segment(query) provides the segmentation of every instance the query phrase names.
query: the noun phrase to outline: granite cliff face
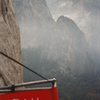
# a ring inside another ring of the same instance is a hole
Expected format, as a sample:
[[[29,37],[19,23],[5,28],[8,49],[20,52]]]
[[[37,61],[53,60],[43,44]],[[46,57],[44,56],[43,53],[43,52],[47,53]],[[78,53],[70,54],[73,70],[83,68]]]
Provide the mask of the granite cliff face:
[[[20,33],[19,28],[16,21],[15,14],[12,4],[12,0],[0,0],[0,51],[1,51],[11,57],[19,61],[21,61],[21,55],[20,40]],[[1,86],[5,85],[9,85],[22,82],[22,70],[21,66],[20,66],[8,59],[1,55],[0,56],[0,86],[3,85]]]

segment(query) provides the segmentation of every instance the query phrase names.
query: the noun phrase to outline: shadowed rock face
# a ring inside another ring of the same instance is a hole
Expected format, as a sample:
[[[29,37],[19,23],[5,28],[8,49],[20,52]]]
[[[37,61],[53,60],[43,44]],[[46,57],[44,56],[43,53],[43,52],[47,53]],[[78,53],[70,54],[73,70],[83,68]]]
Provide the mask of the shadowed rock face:
[[[74,22],[74,21],[66,17],[62,16],[60,16],[57,21],[57,27],[58,25],[57,33],[61,34],[61,41],[63,42],[62,47],[62,48],[66,47],[66,52],[64,48],[62,51],[66,53],[63,54],[63,58],[66,59],[64,63],[63,61],[63,66],[68,66],[69,67],[74,71],[78,72],[79,73],[84,73],[86,72],[86,68],[90,67],[87,65],[90,63],[88,58],[87,51],[88,50],[87,47],[88,47],[84,34],[77,26]],[[65,65],[64,64],[65,62]]]
[[[20,40],[20,33],[19,28],[16,21],[14,10],[12,4],[12,0],[0,0],[0,51],[1,51],[13,58],[19,61],[21,61]],[[1,55],[0,56],[0,84],[1,86],[5,85],[9,85],[22,82],[22,68],[20,66],[13,62]]]
[[[49,39],[47,40],[51,40],[48,38],[50,38],[52,34],[51,32],[52,28],[54,25],[54,20],[53,20],[49,10],[46,4],[45,0],[13,0],[14,2],[14,6],[16,10],[16,15],[19,21],[19,23],[22,35],[22,46],[25,47],[30,45],[35,46],[37,45],[41,46],[39,45],[44,45],[45,42],[42,39],[44,38],[45,41],[45,37]],[[41,44],[36,44],[39,42]]]

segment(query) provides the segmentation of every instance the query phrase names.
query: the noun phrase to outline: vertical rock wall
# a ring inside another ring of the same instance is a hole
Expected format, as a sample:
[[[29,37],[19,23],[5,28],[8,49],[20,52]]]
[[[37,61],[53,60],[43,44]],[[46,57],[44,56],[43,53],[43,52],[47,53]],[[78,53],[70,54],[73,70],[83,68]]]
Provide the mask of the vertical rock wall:
[[[21,61],[21,55],[20,40],[20,33],[19,28],[16,21],[15,14],[12,4],[12,0],[0,0],[0,51],[1,51],[13,58],[19,61]],[[22,82],[22,67],[18,65],[10,60],[6,58],[1,55],[0,56],[0,86],[7,85],[9,85]]]

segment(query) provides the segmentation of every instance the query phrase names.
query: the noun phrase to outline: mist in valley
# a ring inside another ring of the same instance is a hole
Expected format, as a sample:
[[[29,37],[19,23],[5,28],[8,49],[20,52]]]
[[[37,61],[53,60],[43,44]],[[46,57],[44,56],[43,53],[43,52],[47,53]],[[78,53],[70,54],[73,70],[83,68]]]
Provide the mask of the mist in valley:
[[[100,98],[99,93],[100,95],[100,66],[99,68],[100,63],[99,58],[100,58],[99,33],[100,31],[98,27],[99,23],[98,17],[99,15],[94,16],[94,12],[98,14],[98,7],[97,12],[92,9],[91,4],[94,8],[93,4],[97,5],[93,1],[89,2],[89,0],[85,0],[83,3],[82,0],[51,0],[52,2],[48,0],[13,0],[17,18],[21,33],[21,39],[23,63],[30,67],[30,68],[47,77],[48,78],[56,78],[58,83],[59,93],[60,100],[99,100]],[[38,80],[39,78],[31,73],[24,69],[24,80],[27,81]],[[76,17],[79,14],[80,10],[84,11],[84,17],[81,13],[76,19],[75,15],[76,13]],[[81,4],[82,8],[82,9],[78,10],[80,6]],[[74,16],[73,13],[73,7],[77,10],[74,10]],[[70,4],[69,8],[65,6],[69,5],[67,4]],[[89,14],[87,18],[85,15],[87,14]],[[96,21],[94,21],[96,17],[97,17]],[[84,6],[84,5],[86,6],[84,10]],[[89,28],[84,28],[87,26]],[[63,7],[62,9],[60,8]],[[63,13],[60,12],[62,11]]]

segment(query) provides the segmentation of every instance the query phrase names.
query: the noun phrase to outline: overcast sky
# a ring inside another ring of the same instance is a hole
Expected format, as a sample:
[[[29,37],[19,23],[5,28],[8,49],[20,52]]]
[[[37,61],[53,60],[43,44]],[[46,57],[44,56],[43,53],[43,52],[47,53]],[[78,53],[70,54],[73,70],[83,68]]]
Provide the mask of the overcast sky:
[[[48,8],[49,8],[52,15],[55,20],[55,22],[58,18],[58,17],[63,15],[70,18],[74,20],[75,22],[79,27],[85,34],[87,41],[91,42],[89,41],[93,40],[94,44],[97,40],[96,46],[98,44],[99,49],[100,47],[100,0],[46,0],[47,2]],[[27,38],[27,37],[28,36],[24,37]],[[91,44],[93,44],[92,41]],[[29,34],[28,35],[29,37]]]
[[[91,36],[92,35],[96,32],[97,35],[100,31],[100,27],[99,29],[100,23],[100,0],[46,0],[50,10],[54,19],[57,20],[57,18],[61,15],[67,16],[68,17],[74,20],[80,28],[86,35],[87,38],[89,39]]]

